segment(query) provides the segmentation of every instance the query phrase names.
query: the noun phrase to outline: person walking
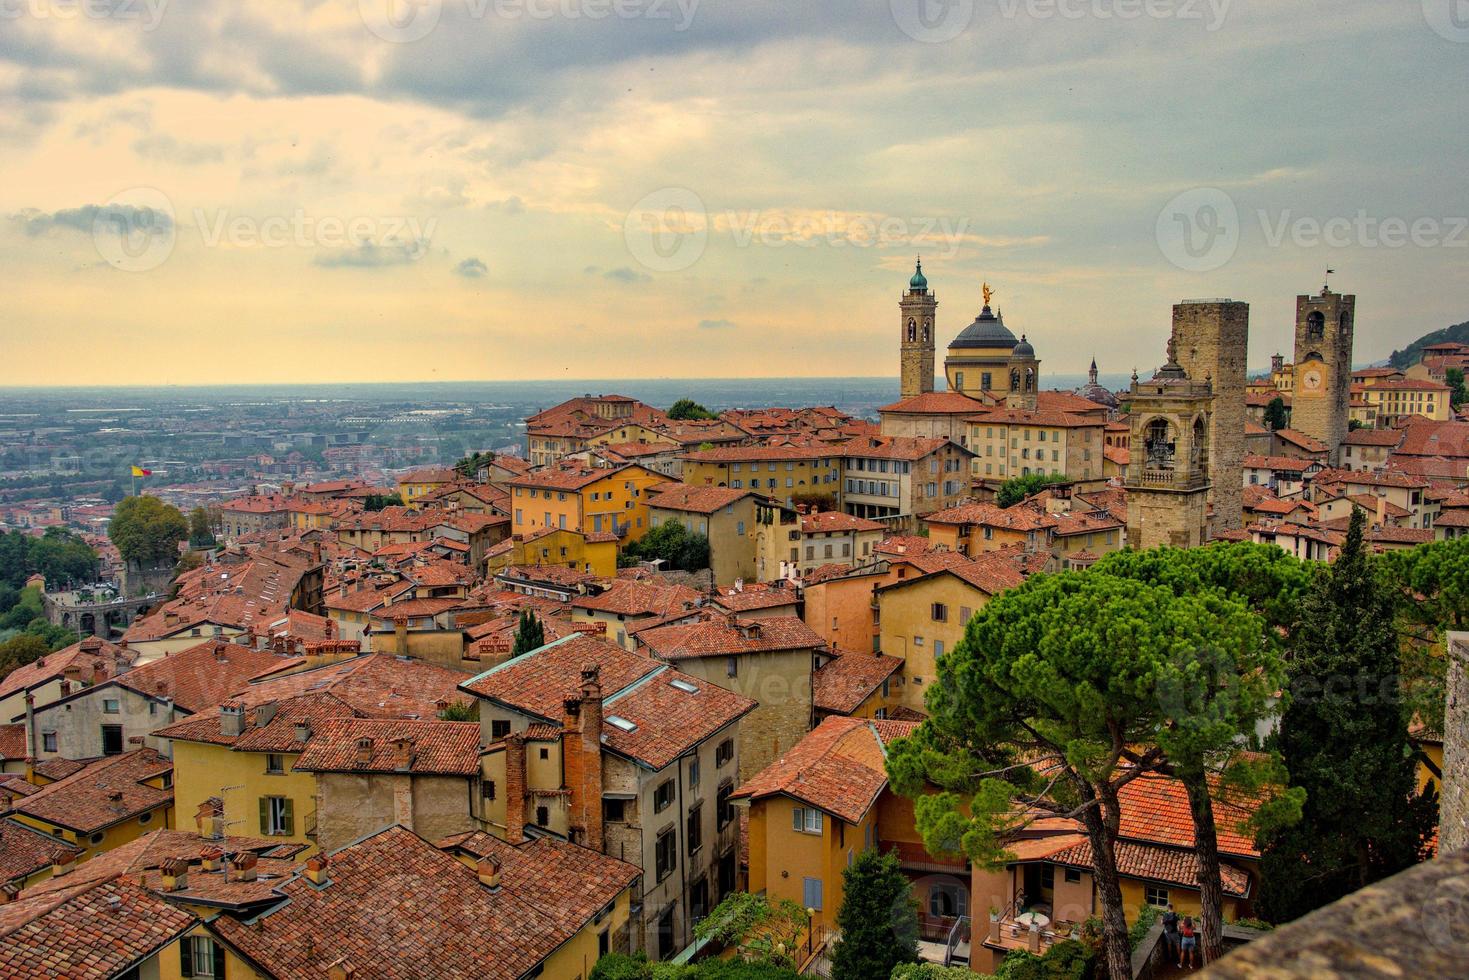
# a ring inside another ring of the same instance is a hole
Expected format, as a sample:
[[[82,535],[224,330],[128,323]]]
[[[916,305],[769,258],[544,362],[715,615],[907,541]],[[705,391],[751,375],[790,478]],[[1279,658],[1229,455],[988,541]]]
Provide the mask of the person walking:
[[[1178,964],[1179,968],[1183,968],[1186,960],[1190,969],[1197,967],[1197,952],[1198,936],[1191,916],[1186,916],[1180,928],[1180,954]]]
[[[1180,918],[1176,912],[1173,905],[1169,903],[1162,918],[1163,932],[1165,944],[1165,955],[1171,959],[1178,959],[1180,955],[1180,949],[1179,942],[1180,938],[1179,931]]]

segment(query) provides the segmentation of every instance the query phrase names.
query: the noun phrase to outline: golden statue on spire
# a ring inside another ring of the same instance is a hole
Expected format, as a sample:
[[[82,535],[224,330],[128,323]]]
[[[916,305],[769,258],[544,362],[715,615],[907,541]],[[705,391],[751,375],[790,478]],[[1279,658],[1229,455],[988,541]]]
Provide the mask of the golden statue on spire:
[[[982,286],[983,298],[984,307],[990,306],[992,297],[994,292],[986,281]]]

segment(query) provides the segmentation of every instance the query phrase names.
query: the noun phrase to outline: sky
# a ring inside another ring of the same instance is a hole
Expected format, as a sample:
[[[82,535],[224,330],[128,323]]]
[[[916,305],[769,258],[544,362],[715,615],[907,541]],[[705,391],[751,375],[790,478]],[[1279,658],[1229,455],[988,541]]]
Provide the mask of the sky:
[[[1291,350],[1295,296],[1331,285],[1359,296],[1355,361],[1376,361],[1425,332],[1469,319],[1469,106],[1462,93],[1469,61],[1469,0],[269,0],[0,0],[0,385],[896,375],[900,296],[918,254],[937,298],[940,348],[976,316],[987,281],[1010,328],[1032,340],[1047,373],[1149,369],[1162,361],[1173,302],[1224,296],[1251,303],[1251,367]]]

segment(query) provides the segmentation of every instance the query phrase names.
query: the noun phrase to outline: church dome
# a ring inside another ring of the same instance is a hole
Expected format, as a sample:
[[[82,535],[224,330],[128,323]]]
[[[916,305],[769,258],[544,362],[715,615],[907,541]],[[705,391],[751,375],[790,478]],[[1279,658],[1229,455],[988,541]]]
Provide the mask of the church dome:
[[[928,286],[928,281],[923,273],[920,259],[918,260],[915,273],[910,280],[909,286],[913,290],[926,290]]]
[[[1074,393],[1080,397],[1111,409],[1117,409],[1120,405],[1120,401],[1116,394],[1099,383],[1099,370],[1094,357],[1090,366],[1088,383],[1076,389]]]
[[[1035,354],[1033,346],[1031,346],[1023,333],[1020,342],[1013,347],[1012,356],[1016,358],[1023,358],[1027,359],[1034,358]]]
[[[1005,326],[1002,319],[993,313],[989,306],[985,306],[979,316],[952,341],[948,349],[1001,349],[1012,350],[1017,346],[1018,340]]]

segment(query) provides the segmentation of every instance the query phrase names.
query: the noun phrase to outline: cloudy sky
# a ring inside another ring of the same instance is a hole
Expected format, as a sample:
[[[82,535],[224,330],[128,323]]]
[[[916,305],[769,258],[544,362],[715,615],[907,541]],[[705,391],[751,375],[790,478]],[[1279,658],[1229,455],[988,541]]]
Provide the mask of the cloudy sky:
[[[1317,289],[1328,266],[1336,288],[1358,293],[1357,361],[1377,360],[1426,330],[1469,319],[1468,0],[269,0],[0,0],[0,340],[6,353],[0,384],[856,375],[896,375],[897,301],[918,252],[939,298],[941,343],[973,319],[988,280],[1010,325],[1033,340],[1048,372],[1080,372],[1094,353],[1110,372],[1159,362],[1173,301],[1224,295],[1252,303],[1251,364],[1289,347],[1295,294]]]

